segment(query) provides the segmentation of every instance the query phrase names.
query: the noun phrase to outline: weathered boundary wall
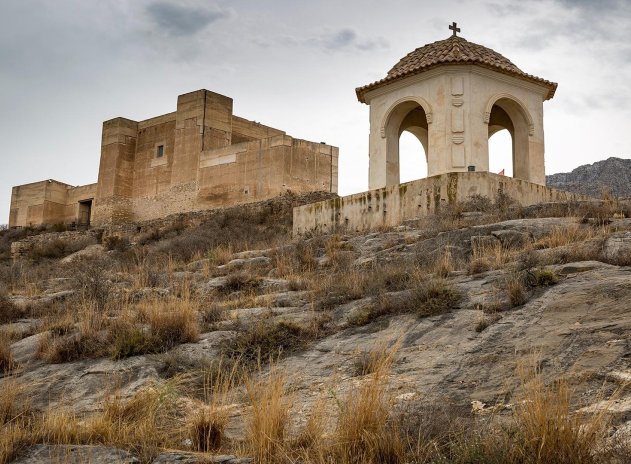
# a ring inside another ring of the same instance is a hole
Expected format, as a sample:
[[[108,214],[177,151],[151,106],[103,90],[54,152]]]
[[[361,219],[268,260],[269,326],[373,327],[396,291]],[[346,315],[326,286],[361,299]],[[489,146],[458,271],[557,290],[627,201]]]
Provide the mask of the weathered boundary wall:
[[[329,232],[341,227],[356,231],[367,230],[383,226],[397,226],[405,221],[415,219],[435,213],[441,206],[465,200],[469,197],[476,194],[494,198],[502,194],[518,200],[522,206],[550,202],[586,200],[588,197],[552,189],[538,184],[485,172],[465,172],[444,174],[397,185],[293,208],[293,232],[295,236],[310,232]]]

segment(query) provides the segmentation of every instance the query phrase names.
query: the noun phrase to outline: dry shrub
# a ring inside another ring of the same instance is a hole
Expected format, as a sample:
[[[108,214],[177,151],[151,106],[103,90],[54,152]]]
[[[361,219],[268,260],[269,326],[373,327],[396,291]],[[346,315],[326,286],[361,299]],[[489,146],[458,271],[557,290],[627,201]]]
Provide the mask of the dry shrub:
[[[75,288],[83,299],[93,301],[96,305],[96,309],[103,311],[107,304],[112,287],[107,275],[108,267],[106,260],[80,260],[75,263],[71,269],[69,275],[73,282]]]
[[[468,267],[468,271],[469,275],[475,275],[483,273],[488,271],[492,269],[492,265],[489,259],[484,257],[479,257],[471,260]]]
[[[441,279],[428,279],[420,282],[418,286],[412,290],[411,299],[409,303],[414,313],[421,317],[430,316],[440,314],[448,310],[455,308],[460,301],[462,297],[461,293],[456,289]]]
[[[77,313],[76,319],[78,323],[77,330],[70,333],[64,331],[43,333],[40,336],[37,357],[49,363],[61,363],[74,361],[82,359],[102,356],[107,347],[109,342],[107,329],[109,320],[99,311],[95,310],[94,306],[87,304]]]
[[[288,321],[274,321],[263,319],[255,322],[247,327],[233,338],[224,342],[223,349],[229,358],[242,360],[246,364],[253,364],[260,361],[267,362],[303,349],[311,342],[324,333],[324,319],[315,319],[309,326],[304,326]]]
[[[414,276],[414,289],[398,294],[378,294],[370,304],[350,316],[347,320],[347,324],[351,326],[362,326],[370,323],[384,316],[406,313],[413,313],[420,317],[425,317],[440,314],[449,310],[456,308],[462,297],[461,293],[442,279],[425,279],[419,276]]]
[[[444,278],[448,277],[450,273],[456,270],[456,267],[451,252],[447,251],[441,253],[439,257],[435,260],[433,268],[434,273],[439,277]]]
[[[215,265],[223,265],[229,262],[232,258],[234,254],[232,244],[228,243],[229,244],[221,244],[213,248],[208,251],[208,258],[211,263]]]
[[[271,256],[272,260],[272,264],[275,270],[276,275],[280,277],[288,277],[313,272],[317,267],[317,263],[316,259],[318,242],[312,240],[307,242],[300,241],[293,243],[289,246],[278,249]]]
[[[106,237],[102,240],[102,244],[107,251],[113,251],[124,252],[128,250],[131,246],[130,242],[128,238],[117,235],[111,235]]]
[[[286,394],[286,380],[283,374],[272,368],[264,377],[261,373],[257,380],[246,381],[246,391],[252,411],[246,426],[247,439],[251,454],[258,464],[275,464],[284,461],[286,456],[285,445],[285,439],[288,431],[289,419],[289,411],[291,407],[291,400]]]
[[[25,317],[28,313],[26,311],[20,308],[12,302],[4,292],[0,288],[0,324],[5,324],[13,322]]]
[[[528,292],[524,280],[521,275],[517,274],[512,274],[505,279],[505,286],[508,298],[511,306],[515,307],[520,306],[526,303],[528,299]]]
[[[182,435],[178,413],[179,408],[178,403],[179,394],[177,380],[171,380],[156,388],[148,388],[138,391],[130,400],[123,400],[119,395],[115,394],[106,399],[103,412],[86,422],[86,436],[80,441],[91,444],[104,444],[123,448],[132,451],[144,462],[150,462],[164,447],[175,447],[181,441]]]
[[[559,280],[559,276],[553,271],[549,269],[538,269],[528,273],[532,280],[532,286],[536,286],[538,287],[545,286],[543,287],[551,286],[557,284]]]
[[[314,405],[310,410],[306,422],[292,442],[290,444],[291,450],[296,450],[299,457],[302,457],[305,462],[319,462],[323,460],[324,436],[327,431],[327,417],[326,402],[321,398],[315,401]],[[309,458],[310,455],[314,455],[321,459]]]
[[[210,327],[215,324],[225,319],[226,315],[225,308],[217,302],[213,301],[201,306],[199,312],[200,313],[202,322],[208,327]]]
[[[96,244],[96,239],[92,236],[85,236],[68,240],[59,238],[55,238],[51,240],[47,240],[36,244],[28,253],[28,257],[36,261],[43,259],[59,259],[83,249],[90,245]]]
[[[145,354],[165,352],[180,344],[197,341],[199,335],[198,312],[199,307],[197,302],[186,296],[182,299],[172,298],[165,300],[155,300],[142,302],[139,306],[139,321],[132,316],[120,317],[112,326],[113,341],[110,350],[111,358],[118,359]],[[148,327],[141,327],[138,322],[144,322]]]
[[[461,203],[462,211],[473,212],[484,212],[488,213],[493,211],[494,207],[493,202],[489,197],[483,195],[477,194],[468,196],[466,200]]]
[[[220,292],[227,294],[245,291],[255,291],[260,285],[261,280],[256,276],[252,275],[245,271],[240,271],[229,275],[228,274],[225,285],[221,287]]]
[[[0,464],[4,464],[12,461],[25,446],[29,444],[30,426],[30,420],[32,411],[27,390],[24,385],[14,378],[4,379],[0,393]]]
[[[187,299],[175,299],[159,304],[155,304],[147,311],[144,314],[149,326],[152,335],[160,346],[160,351],[165,351],[179,344],[197,341],[199,334],[199,328],[197,320],[198,309],[197,305],[193,300]]]
[[[396,263],[389,263],[376,265],[364,271],[355,269],[340,273],[333,273],[313,280],[312,283],[319,310],[329,310],[339,305],[369,296],[379,295],[383,293],[403,290],[413,285],[413,273],[406,267]]]
[[[317,307],[321,310],[329,310],[339,305],[368,296],[366,274],[356,270],[350,270],[349,272],[338,274],[332,274],[326,275],[312,281],[314,287],[315,297],[318,302]]]
[[[611,219],[617,211],[612,202],[607,200],[609,198],[604,198],[605,201],[599,202],[590,202],[581,204],[578,208],[577,214],[579,217],[579,222],[584,223],[593,223],[596,225],[601,226],[606,225],[612,222]]]
[[[30,403],[28,397],[28,392],[25,386],[15,378],[4,379],[0,393],[0,427],[3,427],[21,417],[26,417],[31,411]]]

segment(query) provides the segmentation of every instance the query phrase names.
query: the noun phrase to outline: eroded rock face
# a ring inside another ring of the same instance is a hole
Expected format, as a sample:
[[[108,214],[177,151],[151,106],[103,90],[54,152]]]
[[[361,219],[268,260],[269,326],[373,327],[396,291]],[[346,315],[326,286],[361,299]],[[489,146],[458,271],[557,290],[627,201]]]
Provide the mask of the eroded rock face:
[[[619,262],[623,264],[631,264],[631,232],[620,232],[618,233],[614,233],[605,240],[603,248],[603,255],[606,259]]]

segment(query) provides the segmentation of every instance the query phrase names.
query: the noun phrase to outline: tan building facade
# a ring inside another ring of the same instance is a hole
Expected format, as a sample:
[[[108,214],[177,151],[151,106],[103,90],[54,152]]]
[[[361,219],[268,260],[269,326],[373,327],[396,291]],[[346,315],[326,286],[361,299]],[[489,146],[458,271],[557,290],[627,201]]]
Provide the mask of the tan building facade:
[[[154,219],[175,213],[208,209],[262,200],[290,191],[297,192],[322,191],[337,192],[338,148],[329,145],[291,138],[283,131],[233,115],[233,102],[231,98],[204,89],[178,96],[177,111],[142,121],[117,118],[103,122],[102,143],[98,183],[76,188],[53,180],[13,187],[9,223],[10,227],[62,223],[104,225]]]

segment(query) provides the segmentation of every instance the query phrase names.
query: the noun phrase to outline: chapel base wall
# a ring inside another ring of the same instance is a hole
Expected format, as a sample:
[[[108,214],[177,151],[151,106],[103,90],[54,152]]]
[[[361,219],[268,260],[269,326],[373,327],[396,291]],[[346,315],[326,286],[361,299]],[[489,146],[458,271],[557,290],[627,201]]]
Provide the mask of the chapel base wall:
[[[437,212],[444,206],[465,200],[473,195],[482,195],[493,199],[502,194],[516,200],[523,206],[549,202],[588,200],[585,196],[557,190],[539,184],[485,172],[465,172],[461,173],[448,173],[339,198],[319,202],[294,208],[293,215],[293,235],[297,236],[312,232],[330,232],[340,229],[346,229],[352,231],[363,231],[383,227],[390,227],[400,225],[407,221],[421,218]]]

